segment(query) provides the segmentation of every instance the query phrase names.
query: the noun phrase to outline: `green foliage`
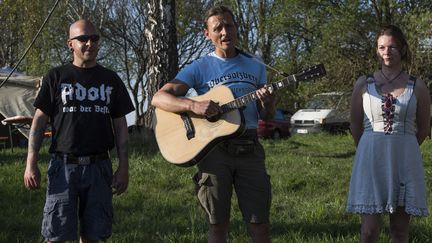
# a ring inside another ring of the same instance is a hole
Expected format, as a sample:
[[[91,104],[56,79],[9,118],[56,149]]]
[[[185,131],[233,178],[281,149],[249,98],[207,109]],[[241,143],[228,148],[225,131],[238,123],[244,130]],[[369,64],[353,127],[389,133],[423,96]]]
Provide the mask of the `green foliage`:
[[[7,21],[1,23],[8,23],[1,27],[2,35],[9,34],[9,38],[4,39],[0,45],[9,46],[10,55],[4,56],[0,63],[2,65],[14,66],[24,53],[31,43],[46,17],[54,4],[54,0],[47,1],[37,0],[32,1],[20,0],[15,1],[4,1],[0,2],[0,18]],[[65,5],[59,5],[49,21],[20,65],[18,70],[22,70],[31,75],[43,75],[51,67],[60,63],[64,60],[63,56],[66,49],[65,43],[67,38],[66,33],[67,26],[61,16],[62,9]]]
[[[71,1],[60,1],[47,23],[20,65],[19,69],[30,75],[44,75],[52,67],[63,64],[71,60],[71,55],[66,45],[68,37],[69,24],[81,18],[86,18],[90,20],[95,24],[97,29],[101,29],[100,23],[104,21],[107,14],[108,5],[110,1],[102,1],[97,3],[89,1],[86,2],[70,0]],[[15,65],[18,60],[24,53],[34,38],[53,7],[56,0],[34,0],[30,1],[24,0],[18,0],[16,1],[4,1],[0,2],[0,19],[10,19],[13,24],[2,26],[2,32],[7,33],[11,33],[12,39],[8,39],[0,45],[10,46],[17,49],[5,60],[0,60],[0,64]],[[98,61],[103,64],[109,67],[118,67],[105,57],[110,55],[113,51],[111,47],[113,43],[104,43],[101,49]]]
[[[432,61],[432,40],[431,35],[432,13],[432,9],[416,9],[410,12],[406,13],[406,17],[402,19],[402,24],[405,30],[410,30],[405,32],[409,45],[412,56],[411,63],[408,70],[414,75],[426,81],[430,81],[432,77],[432,71],[429,67]]]
[[[278,69],[287,73],[293,74],[311,65],[324,62],[327,70],[327,76],[312,84],[300,84],[299,89],[292,89],[280,93],[281,101],[278,105],[284,108],[293,108],[294,102],[303,103],[316,93],[330,91],[350,91],[359,76],[370,73],[378,67],[375,55],[374,42],[375,32],[384,24],[397,24],[405,32],[413,54],[412,65],[406,69],[414,75],[426,79],[432,77],[430,69],[431,55],[430,27],[431,19],[431,5],[429,1],[416,1],[415,3],[407,1],[356,1],[352,0],[336,1],[312,1],[291,0],[287,1],[272,1],[272,11],[267,22],[267,31],[273,35],[271,57],[270,63]],[[281,78],[269,71],[270,80]]]
[[[6,0],[1,2],[0,3],[0,22],[2,23],[0,26],[0,67],[7,66],[12,66],[18,61],[16,56],[19,50],[19,46],[22,40],[19,30],[19,22],[21,17],[18,13],[19,9],[19,5],[15,1],[11,0]],[[18,35],[13,35],[12,33],[20,34]]]
[[[429,83],[432,76],[432,71],[429,67],[432,60],[432,46],[431,33],[432,5],[429,0],[409,1],[357,1],[353,0],[331,1],[276,0],[250,1],[223,0],[213,1],[206,0],[194,1],[176,1],[176,21],[179,61],[179,68],[182,68],[196,58],[209,52],[210,43],[202,37],[202,14],[210,5],[225,4],[232,9],[239,23],[239,47],[245,50],[262,57],[263,61],[282,72],[293,74],[311,65],[323,63],[328,71],[326,76],[311,84],[299,84],[298,89],[294,86],[279,93],[279,107],[294,110],[294,103],[304,103],[314,94],[327,91],[350,91],[360,75],[367,74],[378,68],[373,41],[378,28],[385,24],[396,24],[403,30],[407,37],[412,53],[411,65],[406,67],[407,71]],[[19,68],[32,75],[43,75],[48,68],[68,61],[69,55],[66,45],[67,29],[72,20],[82,17],[88,18],[93,21],[105,36],[102,45],[98,61],[107,66],[119,70],[122,77],[126,77],[140,106],[144,107],[144,100],[141,95],[156,88],[145,86],[148,79],[147,64],[149,44],[135,37],[142,37],[147,9],[145,1],[120,1],[116,0],[94,1],[69,0],[60,4],[23,63]],[[15,63],[28,45],[45,18],[55,1],[4,0],[0,2],[0,19],[2,23],[0,38],[0,65],[10,65]],[[273,82],[283,77],[268,68],[268,79]],[[140,90],[133,84],[135,79],[140,85]]]
[[[285,140],[261,140],[266,150],[268,172],[271,177],[273,198],[271,211],[272,233],[273,242],[359,242],[359,216],[345,213],[346,201],[353,157],[356,152],[350,135],[332,135],[322,132],[321,134],[297,135]],[[204,214],[200,207],[194,194],[194,186],[191,179],[196,169],[192,167],[188,168],[177,167],[165,162],[154,145],[148,146],[149,141],[134,134],[131,142],[130,155],[130,183],[127,193],[114,197],[114,214],[113,236],[106,242],[206,242],[206,234],[207,228]],[[43,177],[42,189],[30,193],[23,187],[22,174],[24,170],[26,151],[22,149],[15,149],[13,154],[9,149],[0,150],[0,211],[0,223],[2,227],[0,234],[0,242],[38,242],[42,240],[39,234],[46,186],[47,146],[43,147],[40,165]],[[410,242],[430,242],[432,235],[432,219],[428,218],[413,218],[410,230],[411,237]],[[230,242],[250,242],[235,198],[233,198],[233,206],[231,215]],[[426,186],[430,196],[432,185],[432,142],[428,139],[421,147],[424,159]],[[379,242],[389,242],[388,217],[384,217],[384,222]],[[429,210],[431,210],[432,198],[429,196]],[[118,165],[114,162],[114,169]]]

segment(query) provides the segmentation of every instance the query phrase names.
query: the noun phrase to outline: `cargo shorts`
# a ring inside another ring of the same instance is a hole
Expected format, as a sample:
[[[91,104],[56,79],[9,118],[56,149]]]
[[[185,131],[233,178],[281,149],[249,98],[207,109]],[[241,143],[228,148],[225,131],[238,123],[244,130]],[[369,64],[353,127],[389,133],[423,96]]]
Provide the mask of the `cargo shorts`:
[[[43,214],[42,228],[41,232],[46,241],[75,241],[78,237],[78,219],[80,227],[80,235],[90,240],[104,240],[110,237],[112,232],[113,207],[112,206],[112,165],[110,159],[102,160],[86,165],[68,164],[61,160],[54,158],[50,160],[47,174],[48,180],[46,199]]]
[[[249,147],[243,148],[237,148],[230,144],[223,142],[212,150],[198,165],[198,170],[193,179],[195,183],[198,200],[206,213],[210,224],[217,224],[229,222],[230,216],[231,200],[233,189],[235,190],[244,221],[248,223],[269,223],[269,214],[271,202],[271,191],[270,176],[267,174],[265,166],[265,154],[262,145],[256,140],[252,146],[252,151]]]

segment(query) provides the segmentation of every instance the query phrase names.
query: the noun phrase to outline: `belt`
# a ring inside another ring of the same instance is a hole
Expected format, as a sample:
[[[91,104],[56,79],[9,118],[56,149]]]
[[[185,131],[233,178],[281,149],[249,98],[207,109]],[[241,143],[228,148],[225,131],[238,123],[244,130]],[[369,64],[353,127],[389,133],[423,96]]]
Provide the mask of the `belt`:
[[[56,160],[61,160],[68,164],[88,165],[89,164],[104,160],[106,160],[110,158],[110,156],[108,152],[98,154],[85,156],[76,156],[72,154],[57,153],[53,154],[53,158]]]
[[[227,140],[247,140],[256,141],[258,140],[257,133],[256,129],[247,129],[240,135],[236,137]]]

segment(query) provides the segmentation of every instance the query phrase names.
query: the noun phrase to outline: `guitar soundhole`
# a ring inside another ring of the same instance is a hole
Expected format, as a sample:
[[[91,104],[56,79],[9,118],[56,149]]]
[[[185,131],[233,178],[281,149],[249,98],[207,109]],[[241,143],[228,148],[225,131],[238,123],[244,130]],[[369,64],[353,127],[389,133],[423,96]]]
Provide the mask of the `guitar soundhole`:
[[[216,122],[221,118],[222,114],[217,114],[217,115],[209,117],[206,117],[206,120],[213,123]]]

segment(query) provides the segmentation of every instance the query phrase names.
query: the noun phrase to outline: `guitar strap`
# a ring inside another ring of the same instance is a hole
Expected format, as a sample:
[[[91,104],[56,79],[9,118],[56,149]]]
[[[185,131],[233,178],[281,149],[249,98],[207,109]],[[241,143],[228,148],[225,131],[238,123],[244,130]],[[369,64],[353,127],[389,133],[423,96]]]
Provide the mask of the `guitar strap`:
[[[280,71],[277,69],[265,63],[256,57],[251,54],[248,53],[238,48],[236,48],[237,52],[238,52],[243,55],[249,58],[251,58],[255,61],[264,65],[268,68],[274,71],[278,74],[282,76],[283,77],[287,77],[290,75],[284,72]]]

